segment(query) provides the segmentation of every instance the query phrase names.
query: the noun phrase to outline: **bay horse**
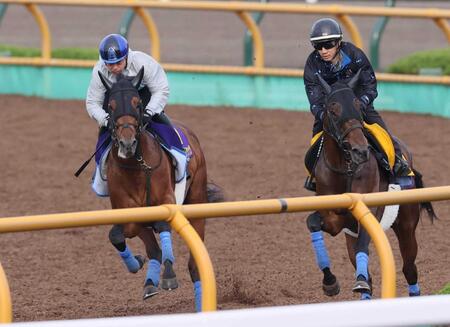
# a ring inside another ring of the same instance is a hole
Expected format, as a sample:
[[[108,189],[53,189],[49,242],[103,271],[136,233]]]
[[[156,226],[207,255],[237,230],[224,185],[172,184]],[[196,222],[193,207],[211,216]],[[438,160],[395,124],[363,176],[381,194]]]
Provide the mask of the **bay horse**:
[[[354,92],[359,76],[360,70],[347,84],[339,81],[330,86],[319,74],[317,77],[326,94],[323,124],[323,137],[320,144],[321,150],[314,169],[317,195],[326,195],[346,193],[366,193],[387,191],[389,184],[393,179],[391,170],[384,168],[377,159],[377,154],[368,138],[368,134],[364,127],[363,114],[360,107],[360,103]],[[372,281],[368,270],[370,237],[365,229],[352,216],[348,210],[319,210],[308,216],[307,223],[316,257],[317,264],[323,273],[322,289],[326,295],[333,296],[339,294],[340,288],[337,278],[331,271],[330,261],[324,241],[322,231],[334,236],[346,229],[349,233],[345,234],[348,255],[356,271],[353,291],[360,294],[360,299],[370,299],[372,295]],[[415,263],[418,247],[415,232],[422,208],[426,210],[432,222],[437,217],[430,202],[399,205],[398,214],[391,226],[398,240],[403,263],[402,271],[407,282],[410,296],[420,295],[420,288],[418,282],[418,272]],[[399,142],[415,177],[406,177],[409,181],[408,188],[423,188],[422,175],[413,168],[412,156],[404,144]],[[372,212],[379,221],[383,214],[384,207],[371,208]]]
[[[112,124],[110,128],[112,144],[106,163],[111,205],[113,209],[162,205],[177,203],[174,192],[175,182],[175,175],[172,158],[162,149],[157,137],[149,132],[144,125],[143,106],[138,90],[144,74],[143,67],[135,77],[119,76],[117,82],[112,83],[99,73],[102,82],[109,93],[108,110]],[[178,287],[175,273],[173,269],[173,257],[171,239],[162,239],[170,236],[170,225],[166,222],[157,222],[153,223],[128,223],[113,226],[109,235],[110,241],[118,251],[129,271],[134,273],[143,268],[145,261],[143,256],[134,256],[124,240],[138,236],[144,243],[149,262],[144,287],[144,300],[157,294],[161,267],[164,267],[161,283],[162,289],[173,289]],[[184,203],[189,204],[222,201],[221,189],[216,185],[207,182],[207,174],[206,161],[197,136],[187,126],[177,123],[177,125],[188,141],[191,154],[187,172],[188,176]],[[201,285],[198,271],[192,253],[187,264],[194,287],[196,311],[201,311]],[[205,219],[195,219],[189,222],[204,241],[205,229]],[[160,234],[162,251],[155,237],[154,231]]]

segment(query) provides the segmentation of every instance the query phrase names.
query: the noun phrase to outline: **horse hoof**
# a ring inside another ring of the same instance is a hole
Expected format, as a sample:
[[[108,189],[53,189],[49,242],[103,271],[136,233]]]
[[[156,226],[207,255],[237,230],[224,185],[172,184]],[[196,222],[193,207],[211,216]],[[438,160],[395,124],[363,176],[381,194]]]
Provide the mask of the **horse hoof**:
[[[164,270],[161,282],[161,288],[165,290],[172,290],[178,288],[178,284],[175,272],[174,273],[172,262],[168,260],[167,259],[164,263]]]
[[[330,285],[323,284],[322,287],[323,290],[325,295],[330,296],[335,296],[339,294],[340,290],[340,286],[337,280],[332,284]]]
[[[159,292],[157,288],[153,284],[149,284],[149,285],[144,286],[144,290],[143,299],[144,300],[148,299],[158,294]]]
[[[371,288],[367,281],[363,280],[357,280],[352,290],[353,292],[360,293],[367,293],[371,294]]]
[[[178,288],[178,283],[176,278],[172,278],[168,279],[162,279],[161,282],[161,288],[165,290],[173,290],[177,288]]]

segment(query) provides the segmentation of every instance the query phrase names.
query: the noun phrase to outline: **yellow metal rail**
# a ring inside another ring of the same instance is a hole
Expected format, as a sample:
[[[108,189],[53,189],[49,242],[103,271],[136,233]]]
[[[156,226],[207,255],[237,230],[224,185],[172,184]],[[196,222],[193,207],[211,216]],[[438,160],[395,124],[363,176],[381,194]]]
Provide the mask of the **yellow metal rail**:
[[[245,24],[253,36],[253,52],[255,56],[253,70],[248,71],[243,68],[242,72],[251,74],[266,75],[271,75],[270,70],[264,70],[264,47],[261,32],[248,12],[264,12],[294,14],[319,14],[334,15],[349,32],[351,38],[356,45],[362,48],[363,42],[357,27],[351,19],[349,15],[368,16],[383,16],[407,18],[415,18],[432,19],[443,32],[450,43],[450,27],[447,21],[450,17],[450,9],[428,8],[369,7],[363,6],[331,5],[316,5],[289,3],[265,3],[230,1],[159,1],[137,0],[1,0],[6,4],[18,4],[25,5],[33,14],[38,22],[42,36],[42,58],[38,60],[28,58],[28,61],[22,61],[22,64],[32,65],[69,66],[83,67],[86,65],[77,61],[70,61],[66,63],[51,59],[51,37],[46,20],[42,13],[38,10],[37,5],[77,6],[96,7],[124,7],[133,8],[143,21],[149,33],[152,44],[151,53],[158,61],[160,57],[160,43],[157,28],[151,17],[143,8],[213,11],[235,12]],[[173,67],[180,67],[184,71],[196,67],[203,71],[218,72],[217,66],[173,65]],[[434,79],[426,78],[430,83],[449,84],[447,77],[435,77]],[[0,64],[17,64],[17,58],[0,58]],[[285,70],[278,70],[278,74],[285,76],[297,75],[296,70]],[[417,79],[406,77],[409,82],[420,82],[421,78]],[[234,67],[229,67],[229,73],[239,71]],[[390,79],[395,80],[398,78],[394,75]],[[225,69],[220,69],[226,73]]]
[[[116,224],[127,222],[145,222],[161,220],[167,220],[186,242],[198,266],[203,289],[202,310],[207,311],[216,310],[216,288],[214,274],[210,258],[203,243],[187,219],[212,218],[236,216],[290,212],[309,211],[320,209],[332,209],[347,208],[366,229],[372,238],[379,257],[382,274],[382,298],[395,297],[395,264],[389,243],[379,224],[368,208],[383,205],[413,203],[427,201],[450,200],[450,186],[444,186],[415,190],[409,190],[398,192],[387,192],[364,194],[350,194],[250,201],[242,201],[218,203],[185,205],[181,206],[169,205],[154,207],[108,210],[4,218],[0,219],[0,233],[29,231],[49,229],[81,227]],[[0,268],[0,322],[10,322],[12,315],[11,302],[7,280],[5,275]]]
[[[261,67],[247,66],[230,66],[208,65],[177,64],[173,63],[167,63],[162,65],[166,71],[197,73],[226,74],[243,74],[248,75],[271,76],[303,77],[303,70],[297,69]],[[78,60],[58,59],[54,58],[46,60],[38,58],[0,57],[0,65],[19,65],[42,66],[69,67],[83,67],[90,68],[95,65],[95,61],[89,60]],[[377,79],[381,81],[412,83],[441,84],[450,85],[450,76],[430,76],[399,74],[377,73]]]

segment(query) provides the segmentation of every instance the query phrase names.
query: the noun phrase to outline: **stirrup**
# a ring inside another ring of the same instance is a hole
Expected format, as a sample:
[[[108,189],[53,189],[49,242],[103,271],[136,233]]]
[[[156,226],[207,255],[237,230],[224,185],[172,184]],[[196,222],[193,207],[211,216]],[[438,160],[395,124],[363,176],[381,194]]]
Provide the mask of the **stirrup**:
[[[315,192],[316,192],[316,184],[312,176],[308,176],[306,179],[304,184],[304,188],[310,191]]]
[[[399,177],[403,177],[408,176],[411,172],[410,168],[406,160],[403,159],[403,157],[396,155],[395,156],[395,163],[393,168],[393,172],[394,176]]]

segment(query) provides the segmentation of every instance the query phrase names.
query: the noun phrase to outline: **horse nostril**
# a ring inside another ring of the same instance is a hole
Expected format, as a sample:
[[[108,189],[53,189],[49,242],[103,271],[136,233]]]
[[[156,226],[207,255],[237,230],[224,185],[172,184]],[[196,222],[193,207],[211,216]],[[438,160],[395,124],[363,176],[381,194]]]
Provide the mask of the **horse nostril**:
[[[361,158],[368,158],[369,152],[367,148],[363,147],[356,147],[352,149],[352,152],[356,155]]]

